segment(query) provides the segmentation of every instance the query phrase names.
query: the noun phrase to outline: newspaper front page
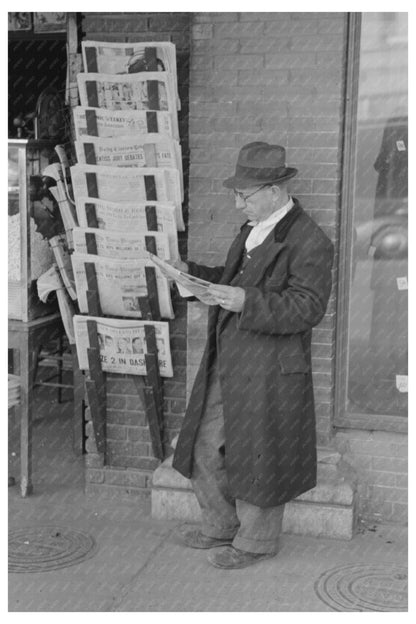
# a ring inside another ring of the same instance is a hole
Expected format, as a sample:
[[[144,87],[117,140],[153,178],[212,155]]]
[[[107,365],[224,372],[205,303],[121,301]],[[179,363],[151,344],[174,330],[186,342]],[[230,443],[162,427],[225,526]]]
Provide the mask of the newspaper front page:
[[[96,322],[99,344],[101,366],[103,371],[124,374],[146,375],[145,355],[148,351],[145,336],[145,326],[150,325],[155,328],[160,376],[165,377],[173,377],[173,371],[169,339],[169,324],[166,322],[113,319],[74,315],[74,325],[77,353],[80,369],[85,370],[89,369],[87,351],[89,345],[87,321],[91,320]]]
[[[179,142],[175,141],[157,133],[144,134],[127,137],[108,138],[104,139],[85,137],[75,141],[75,145],[78,164],[87,164],[105,166],[175,168],[179,170],[179,177],[181,192],[181,198],[183,202],[183,179],[181,150]]]
[[[158,233],[165,233],[168,239],[170,259],[174,260],[179,259],[177,228],[175,212],[175,208],[173,204],[153,202],[139,203],[134,202],[116,203],[92,198],[82,197],[76,201],[76,207],[79,224],[84,228],[91,226],[87,212],[89,208],[93,209],[95,219],[99,229],[118,231],[126,233],[133,232],[144,232],[148,231],[147,209],[154,209],[156,217],[156,225]]]
[[[123,110],[115,111],[91,107],[77,106],[72,110],[76,137],[77,140],[84,136],[96,136],[101,138],[120,137],[129,136],[138,134],[155,133],[172,137],[177,140],[179,139],[178,134],[174,135],[172,125],[171,114],[166,111],[143,111]],[[87,121],[92,118],[93,123]]]
[[[146,204],[148,199],[164,203],[171,202],[175,205],[176,213],[177,229],[183,231],[185,228],[182,214],[180,180],[178,169],[170,169],[134,167],[102,167],[95,165],[76,165],[71,167],[72,183],[76,202],[82,197],[95,197],[99,199],[114,202],[130,202],[137,201]],[[93,191],[89,187],[94,180],[95,187]]]
[[[175,133],[178,137],[178,126],[176,97],[173,92],[166,72],[140,72],[142,73],[120,75],[93,73],[78,73],[77,78],[80,101],[81,106],[109,109],[113,111],[130,110],[138,110],[147,111],[154,110],[169,111]],[[157,82],[157,98],[153,96],[152,88]]]
[[[110,42],[82,41],[82,50],[83,65],[86,72],[95,72],[107,74],[128,74],[154,70],[150,67],[149,52],[154,54],[158,71],[166,71],[172,83],[172,90],[176,93],[179,110],[180,104],[177,85],[176,46],[170,42],[160,42],[126,43]]]
[[[157,256],[165,260],[170,258],[168,238],[165,233],[159,232],[140,231],[138,232],[123,232],[107,230],[101,230],[93,228],[74,228],[73,233],[74,251],[79,254],[88,254],[88,248],[87,239],[92,237],[97,249],[97,255],[101,257],[131,259],[129,260],[148,259],[148,252],[146,246],[149,241],[153,241],[154,247],[157,251]]]
[[[73,253],[71,256],[80,312],[88,313],[87,292],[88,288],[85,263],[94,263],[101,307],[103,315],[139,318],[143,316],[140,307],[139,297],[148,297],[148,292],[146,280],[145,267],[155,266],[150,259],[142,260],[111,259],[91,254],[83,254]],[[156,266],[156,281],[161,317],[170,319],[174,318],[170,289],[168,281]]]

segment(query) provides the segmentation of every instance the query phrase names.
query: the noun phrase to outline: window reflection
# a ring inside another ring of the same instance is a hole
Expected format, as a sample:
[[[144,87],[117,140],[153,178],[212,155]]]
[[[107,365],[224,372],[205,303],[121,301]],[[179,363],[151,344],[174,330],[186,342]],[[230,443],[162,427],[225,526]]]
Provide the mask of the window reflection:
[[[364,13],[362,17],[355,158],[353,215],[353,246],[348,332],[349,351],[348,372],[348,401],[347,408],[348,412],[406,415],[407,406],[407,335],[408,159],[407,76],[407,13]]]

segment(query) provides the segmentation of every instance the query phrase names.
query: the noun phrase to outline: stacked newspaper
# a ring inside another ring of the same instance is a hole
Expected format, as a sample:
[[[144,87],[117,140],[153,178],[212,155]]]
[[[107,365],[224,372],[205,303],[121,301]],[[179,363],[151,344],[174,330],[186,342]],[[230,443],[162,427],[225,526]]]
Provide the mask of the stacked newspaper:
[[[82,197],[90,197],[118,203],[135,201],[147,204],[148,201],[157,201],[163,204],[169,202],[174,203],[177,229],[183,231],[184,225],[181,208],[181,190],[178,168],[128,167],[105,167],[97,165],[84,165],[78,164],[71,167],[72,183],[76,202]]]
[[[165,322],[111,319],[106,318],[75,315],[74,320],[74,327],[79,365],[81,370],[89,369],[87,350],[89,346],[87,321],[96,321],[102,371],[125,374],[147,375],[145,356],[148,352],[145,336],[145,327],[151,325],[155,330],[160,376],[165,377],[173,377],[173,372],[169,340],[169,324]]]
[[[97,72],[105,74],[129,74],[147,71],[166,72],[170,83],[170,89],[176,96],[178,110],[180,110],[180,103],[177,84],[177,71],[175,45],[170,42],[129,43],[125,44],[119,43],[84,41],[82,45],[82,54],[85,71],[90,72]]]
[[[77,79],[81,106],[88,107],[104,108],[113,111],[165,111],[169,112],[174,133],[178,133],[178,123],[176,98],[172,92],[167,72],[142,72],[137,74],[119,75],[92,73],[79,73]]]
[[[100,138],[84,136],[75,141],[77,160],[79,164],[106,166],[143,167],[174,169],[179,169],[179,182],[181,190],[181,201],[183,201],[183,178],[181,148],[179,142],[162,134],[150,133],[148,134],[136,134],[130,137],[122,137],[116,140],[112,138]]]
[[[152,201],[146,201],[146,203],[140,203],[136,201],[120,203],[85,197],[79,197],[76,203],[77,216],[80,227],[85,228],[89,227],[118,232],[123,234],[136,232],[143,236],[155,234],[155,229],[157,233],[165,234],[168,240],[169,250],[169,259],[174,260],[179,259],[178,243],[175,210],[173,203],[164,203]],[[148,221],[148,215],[154,210],[155,220],[154,228],[149,228]]]
[[[87,291],[91,289],[91,276],[95,277],[102,314],[117,317],[143,318],[144,299],[154,295],[147,290],[155,283],[162,318],[174,319],[169,283],[161,271],[149,258],[150,251],[163,261],[179,259],[177,231],[185,229],[182,212],[184,195],[181,147],[179,141],[178,116],[179,104],[175,46],[169,42],[116,43],[84,41],[82,47],[84,72],[79,74],[77,79],[80,104],[73,109],[77,163],[70,170],[78,226],[72,229],[74,252],[71,257],[80,313],[88,313]],[[147,374],[143,357],[140,366],[136,362],[131,370],[123,366],[102,369],[137,374]],[[117,332],[130,327],[126,321],[112,319],[114,336],[122,338]],[[162,324],[166,333],[164,351],[169,352],[169,324]]]
[[[131,260],[103,257],[92,254],[73,253],[72,262],[80,312],[88,313],[87,293],[88,289],[86,264],[94,264],[97,281],[99,298],[102,311],[105,315],[124,317],[143,318],[140,302],[140,298],[149,296],[146,278],[146,268],[155,266],[149,258],[140,260]],[[160,268],[155,268],[157,290],[161,317],[170,319],[174,318],[168,281],[162,274]]]
[[[88,253],[91,240],[95,246],[98,255],[103,257],[135,260],[148,258],[148,246],[152,247],[156,252],[157,257],[166,260],[170,258],[168,237],[162,232],[141,232],[137,233],[131,232],[122,232],[98,230],[94,228],[74,228],[73,235],[74,249],[75,253],[83,254]]]
[[[178,132],[174,130],[170,113],[165,111],[118,110],[116,111],[91,107],[78,106],[73,109],[73,115],[76,139],[79,139],[84,136],[104,138],[137,135],[135,134],[155,133],[168,136],[176,140],[180,139],[179,138]]]

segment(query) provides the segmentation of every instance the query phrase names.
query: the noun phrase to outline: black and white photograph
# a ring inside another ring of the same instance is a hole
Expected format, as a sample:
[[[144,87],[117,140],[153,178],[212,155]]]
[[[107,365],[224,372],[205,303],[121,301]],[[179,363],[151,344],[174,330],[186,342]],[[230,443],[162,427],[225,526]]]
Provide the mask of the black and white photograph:
[[[136,3],[91,5],[92,12],[8,13],[8,423],[6,432],[8,461],[8,614],[117,614],[123,617],[234,617],[321,618],[321,614],[383,613],[382,617],[409,617],[408,476],[409,348],[408,250],[409,50],[412,10],[407,2],[353,3],[155,3],[153,13]]]

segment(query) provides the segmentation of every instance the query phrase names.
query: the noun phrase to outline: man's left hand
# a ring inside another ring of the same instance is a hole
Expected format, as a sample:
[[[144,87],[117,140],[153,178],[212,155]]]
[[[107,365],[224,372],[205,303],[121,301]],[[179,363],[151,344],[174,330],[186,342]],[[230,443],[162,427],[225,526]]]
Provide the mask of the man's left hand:
[[[209,287],[208,291],[216,300],[218,305],[219,305],[224,309],[234,312],[241,312],[243,308],[245,300],[245,291],[243,288],[214,284]]]

